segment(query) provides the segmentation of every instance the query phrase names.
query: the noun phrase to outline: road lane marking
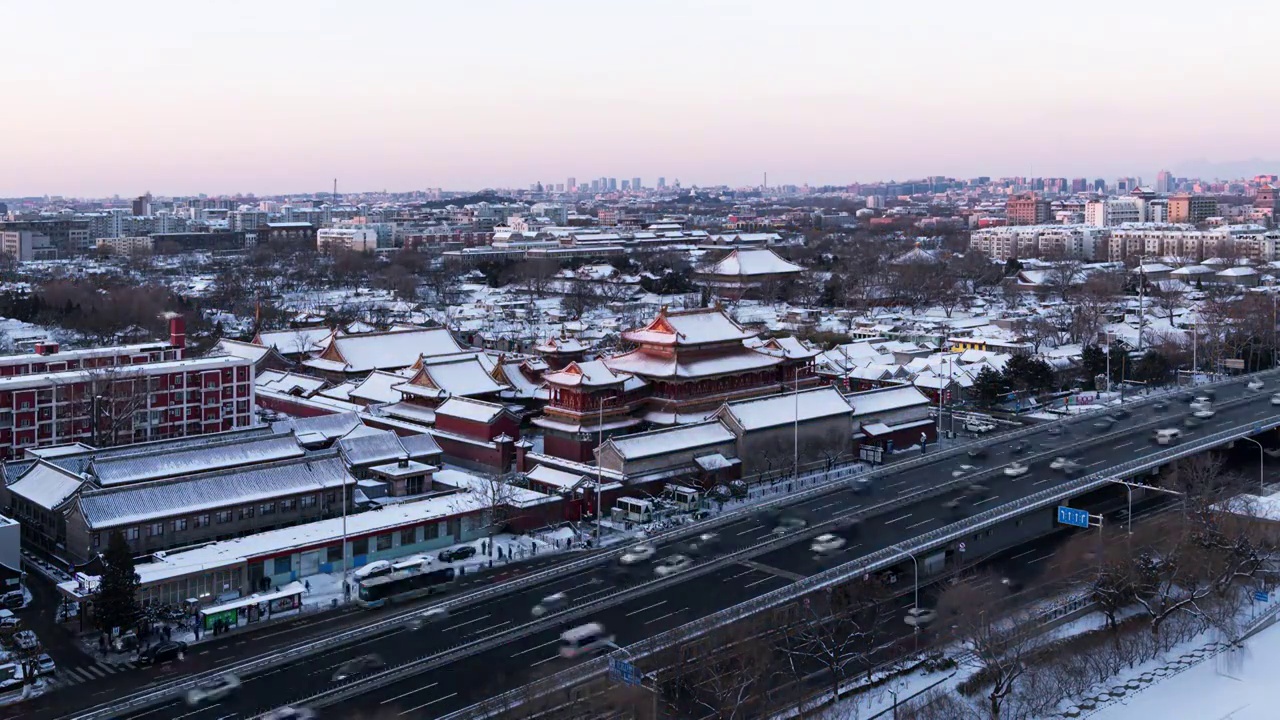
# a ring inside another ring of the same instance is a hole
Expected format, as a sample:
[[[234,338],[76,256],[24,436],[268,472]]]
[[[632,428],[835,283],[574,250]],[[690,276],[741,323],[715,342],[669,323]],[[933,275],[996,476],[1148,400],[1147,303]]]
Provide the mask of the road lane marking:
[[[906,529],[910,529],[933,522],[936,519],[927,519],[912,525],[906,526],[905,530]]]
[[[665,619],[673,616],[688,609],[689,608],[683,608],[664,615],[645,622],[646,625],[654,623]]]
[[[558,654],[551,657],[535,662],[530,665],[531,668],[549,662],[560,659],[560,657]]]
[[[492,615],[487,614],[462,623],[445,628],[445,630],[453,630],[457,628],[477,622],[478,622],[491,616]]]
[[[400,695],[381,701],[380,704],[386,704],[415,693],[429,689],[438,685],[438,683],[432,683],[429,685],[411,690]]]
[[[516,657],[523,654],[530,652],[534,650],[558,643],[559,641],[558,639],[554,639],[550,641],[541,645],[535,646],[515,653],[512,657]]]
[[[1134,444],[1134,441],[1130,441],[1112,447],[1113,450],[1119,450],[1123,448],[1128,447]]]
[[[755,572],[755,568],[750,568],[743,572],[728,578],[726,578],[721,582],[727,582],[752,573]]]
[[[894,523],[908,518],[912,516],[912,512],[907,514],[891,520],[886,521],[882,524],[889,525]]]
[[[993,501],[999,498],[999,496],[993,496],[977,502],[976,502],[971,505],[976,506],[989,502]]]
[[[1048,477],[1041,480],[1036,481],[1032,483],[1033,486],[1043,484],[1052,481],[1054,477]]]
[[[1026,562],[1030,564],[1043,561],[1044,560],[1053,557],[1053,553],[1051,553],[1038,558],[1036,558]]]
[[[743,587],[750,588],[776,578],[778,576],[769,575],[762,579],[746,585]]]
[[[1013,556],[1009,559],[1017,559],[1035,552],[1035,549],[1030,550],[1026,551]]]
[[[510,619],[493,626],[474,631],[467,634],[478,634],[488,632],[506,625],[511,623]]]
[[[423,704],[400,713],[398,714],[401,716],[412,713],[439,702],[455,697],[458,693],[454,692],[449,695],[441,697]]]
[[[749,560],[745,560],[740,564],[769,574],[778,576],[795,581],[799,581],[805,579],[804,575],[788,571],[768,565]]]
[[[649,606],[637,610],[626,614],[627,618],[628,617],[647,611],[665,604],[669,601],[664,600]]]

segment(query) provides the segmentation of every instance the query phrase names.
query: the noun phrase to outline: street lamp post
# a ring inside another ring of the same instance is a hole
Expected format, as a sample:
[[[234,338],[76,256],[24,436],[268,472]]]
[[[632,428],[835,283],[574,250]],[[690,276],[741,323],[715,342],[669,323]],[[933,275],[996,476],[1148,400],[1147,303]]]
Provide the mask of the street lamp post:
[[[596,493],[596,509],[595,545],[599,548],[601,537],[602,509],[602,467],[600,455],[600,451],[603,441],[603,410],[606,402],[616,402],[618,395],[605,398],[601,397],[598,403],[598,420],[596,458],[597,472]]]
[[[1259,477],[1259,497],[1265,495],[1265,476],[1264,472],[1265,452],[1261,443],[1252,437],[1244,437],[1243,439],[1253,443],[1258,446],[1260,452]]]
[[[913,608],[918,611],[919,609],[919,586],[918,563],[913,553],[899,546],[896,545],[892,547],[905,553],[909,556],[913,564]],[[919,624],[913,625],[913,634],[918,647],[919,628]]]

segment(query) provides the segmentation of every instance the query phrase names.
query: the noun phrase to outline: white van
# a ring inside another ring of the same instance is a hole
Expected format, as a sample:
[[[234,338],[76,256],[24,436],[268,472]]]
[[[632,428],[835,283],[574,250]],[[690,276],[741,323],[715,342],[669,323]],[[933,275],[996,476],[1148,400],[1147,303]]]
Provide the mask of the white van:
[[[1180,440],[1181,430],[1174,428],[1167,428],[1165,429],[1159,429],[1155,431],[1154,438],[1157,444],[1162,445],[1170,445],[1175,444]]]
[[[1194,412],[1204,410],[1212,410],[1212,401],[1209,397],[1203,396],[1195,398],[1190,405],[1190,409]]]
[[[571,658],[605,649],[613,645],[614,637],[608,634],[603,625],[596,623],[589,623],[566,631],[561,635],[560,656],[567,658]]]

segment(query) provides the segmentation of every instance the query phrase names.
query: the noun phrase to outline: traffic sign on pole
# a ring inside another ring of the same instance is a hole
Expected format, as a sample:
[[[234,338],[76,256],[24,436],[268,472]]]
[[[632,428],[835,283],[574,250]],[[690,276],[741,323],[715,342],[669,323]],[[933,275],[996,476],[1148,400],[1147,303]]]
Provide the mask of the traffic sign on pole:
[[[1264,603],[1269,601],[1269,593],[1265,591],[1255,591],[1253,597],[1256,602],[1264,602]]]
[[[611,676],[615,681],[630,685],[641,685],[641,675],[633,664],[617,658],[610,658],[609,661],[610,672]]]
[[[1087,528],[1090,526],[1089,519],[1089,513],[1085,510],[1062,506],[1058,506],[1057,511],[1057,521],[1061,524],[1083,528]]]
[[[966,551],[966,545],[963,541],[958,544],[958,552],[963,553]]]

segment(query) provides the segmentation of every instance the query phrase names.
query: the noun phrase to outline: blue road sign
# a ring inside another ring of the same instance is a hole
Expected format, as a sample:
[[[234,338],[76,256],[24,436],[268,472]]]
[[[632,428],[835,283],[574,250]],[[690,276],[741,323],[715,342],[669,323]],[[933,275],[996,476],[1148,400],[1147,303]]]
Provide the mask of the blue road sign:
[[[1269,593],[1265,591],[1255,591],[1253,597],[1256,602],[1269,602]]]
[[[1089,515],[1087,511],[1063,506],[1057,507],[1057,521],[1062,524],[1084,528],[1089,528]]]
[[[609,662],[610,674],[615,681],[631,685],[641,685],[641,676],[634,665],[626,661],[615,658],[610,658]]]

